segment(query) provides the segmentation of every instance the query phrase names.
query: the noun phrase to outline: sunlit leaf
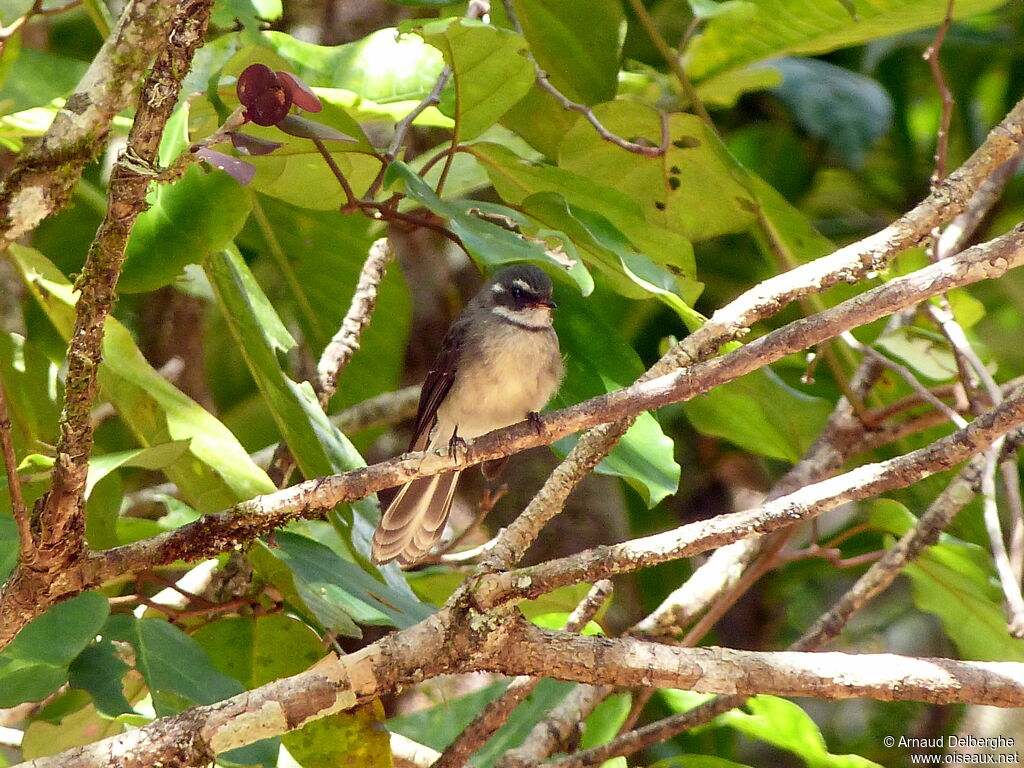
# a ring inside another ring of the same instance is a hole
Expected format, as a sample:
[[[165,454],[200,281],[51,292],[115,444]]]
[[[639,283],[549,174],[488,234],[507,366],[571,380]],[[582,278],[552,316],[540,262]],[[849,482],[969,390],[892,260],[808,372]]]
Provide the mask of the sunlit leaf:
[[[232,433],[215,417],[188,397],[150,366],[125,328],[115,319],[109,318],[105,326],[103,357],[98,376],[102,391],[111,401],[143,446],[189,439],[189,452],[164,470],[191,505],[204,512],[216,511],[274,489],[267,475],[254,464]],[[65,277],[37,251],[12,244],[9,251],[27,285],[59,333],[66,337],[73,328],[75,294]]]
[[[752,62],[788,54],[816,54],[858,44],[880,37],[893,36],[913,30],[937,26],[946,14],[947,0],[854,0],[850,2],[810,0],[745,0],[730,4],[729,10],[711,18],[687,48],[684,63],[690,77],[699,83],[723,75]],[[995,8],[1002,4],[1002,0],[965,0],[954,4],[954,18],[961,18]]]
[[[193,165],[182,179],[172,185],[157,185],[149,197],[151,207],[139,216],[133,229],[127,250],[124,268],[118,283],[119,290],[128,292],[153,290],[169,283],[181,275],[185,265],[199,263],[205,254],[226,247],[241,228],[249,214],[251,206],[249,197],[233,178],[224,173],[203,170]]]
[[[219,619],[200,627],[192,636],[203,648],[214,665],[225,675],[239,681],[247,688],[251,689],[275,680],[304,671],[326,654],[323,644],[310,628],[298,620],[279,614],[260,616],[232,616]]]
[[[749,737],[761,740],[797,755],[808,764],[825,768],[881,768],[877,763],[853,754],[833,754],[828,749],[819,727],[809,715],[795,703],[773,696],[754,696],[747,700],[743,708],[730,710],[719,717],[719,722],[737,730]]]
[[[755,219],[756,205],[746,183],[744,171],[730,156],[720,141],[698,117],[687,114],[674,114],[668,117],[669,140],[666,154],[661,157],[647,157],[626,151],[603,139],[584,121],[577,122],[563,140],[559,154],[559,166],[624,193],[637,202],[647,223],[678,233],[691,240],[702,240],[726,233],[745,230]],[[607,129],[624,138],[635,141],[643,139],[658,147],[662,141],[662,119],[655,110],[624,102],[612,102],[595,107],[595,112]]]
[[[526,55],[527,45],[520,35],[475,20],[448,18],[427,23],[416,30],[424,40],[440,50],[453,73],[452,89],[454,104],[447,110],[442,96],[442,110],[456,118],[460,139],[467,140],[474,138],[496,122],[527,93],[534,81],[533,67]]]

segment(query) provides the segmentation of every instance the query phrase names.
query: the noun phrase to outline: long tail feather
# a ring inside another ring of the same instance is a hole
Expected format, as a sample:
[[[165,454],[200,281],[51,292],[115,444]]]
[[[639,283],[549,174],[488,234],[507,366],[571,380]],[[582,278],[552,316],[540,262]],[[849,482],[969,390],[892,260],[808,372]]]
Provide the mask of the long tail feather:
[[[381,522],[374,533],[371,558],[379,565],[396,559],[404,567],[414,564],[424,556],[441,536],[450,511],[457,481],[461,471],[455,471],[415,480],[405,485],[384,512]]]

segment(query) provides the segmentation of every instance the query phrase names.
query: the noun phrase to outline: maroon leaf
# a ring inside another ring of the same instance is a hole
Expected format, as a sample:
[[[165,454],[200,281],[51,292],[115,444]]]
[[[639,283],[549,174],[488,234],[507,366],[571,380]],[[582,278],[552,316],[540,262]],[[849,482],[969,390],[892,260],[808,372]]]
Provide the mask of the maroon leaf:
[[[317,113],[322,110],[322,103],[310,87],[295,75],[284,71],[276,71],[277,76],[285,88],[294,105],[308,112]]]
[[[303,138],[358,143],[358,139],[354,138],[326,125],[305,118],[297,115],[288,115],[277,124],[279,129],[291,135]]]
[[[233,145],[240,153],[251,156],[258,156],[268,154],[283,146],[283,143],[261,138],[240,132],[228,132]]]
[[[208,163],[230,175],[241,184],[247,185],[255,175],[256,169],[253,165],[234,157],[218,151],[205,148],[201,148],[194,153]]]
[[[287,90],[278,77],[270,68],[262,64],[252,64],[245,69],[238,78],[236,90],[240,102],[246,107],[246,118],[261,126],[268,126],[277,124],[287,115],[292,103]]]

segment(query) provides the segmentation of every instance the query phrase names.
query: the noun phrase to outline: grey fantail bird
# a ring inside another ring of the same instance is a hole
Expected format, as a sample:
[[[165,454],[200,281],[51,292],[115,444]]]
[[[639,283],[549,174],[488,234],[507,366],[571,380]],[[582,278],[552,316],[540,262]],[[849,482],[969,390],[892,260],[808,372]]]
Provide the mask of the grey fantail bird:
[[[409,451],[431,450],[450,445],[455,439],[470,439],[521,421],[542,408],[557,391],[565,370],[552,323],[552,282],[537,266],[521,265],[502,269],[481,289],[451,326],[423,386]],[[404,485],[387,508],[373,536],[372,557],[379,565],[396,559],[405,568],[423,558],[442,533],[449,514],[460,470],[417,479]]]

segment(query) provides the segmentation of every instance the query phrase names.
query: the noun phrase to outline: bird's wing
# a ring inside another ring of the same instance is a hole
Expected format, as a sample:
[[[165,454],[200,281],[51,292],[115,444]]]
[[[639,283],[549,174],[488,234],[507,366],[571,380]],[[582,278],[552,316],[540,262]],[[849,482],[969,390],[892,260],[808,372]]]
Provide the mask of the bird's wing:
[[[434,425],[438,409],[452,387],[457,373],[456,366],[461,348],[465,340],[465,324],[457,321],[450,328],[443,341],[439,352],[423,384],[409,450],[424,450],[428,445],[431,429]]]

